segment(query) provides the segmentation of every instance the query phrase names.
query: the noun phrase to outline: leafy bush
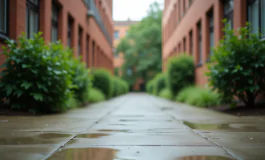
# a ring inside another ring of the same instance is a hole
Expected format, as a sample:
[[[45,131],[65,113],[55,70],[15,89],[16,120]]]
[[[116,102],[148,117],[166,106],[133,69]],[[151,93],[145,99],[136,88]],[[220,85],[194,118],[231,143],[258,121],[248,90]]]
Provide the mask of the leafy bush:
[[[112,90],[113,86],[111,85],[113,85],[110,73],[107,70],[103,69],[96,69],[92,71],[93,79],[93,87],[100,90],[105,96],[107,98],[111,98],[112,94]]]
[[[117,77],[113,76],[112,79],[113,86],[112,93],[112,97],[114,97],[127,93],[129,88],[127,87],[129,87],[127,83],[121,79]]]
[[[171,93],[175,96],[183,87],[191,85],[194,83],[194,68],[193,59],[191,56],[185,55],[179,55],[181,56],[171,58],[168,63],[167,74],[166,76],[167,86],[171,91]]]
[[[166,87],[166,79],[165,74],[161,73],[160,73],[156,75],[154,79],[154,93],[155,95],[159,95],[160,91]]]
[[[12,40],[7,41],[7,48],[5,48],[3,53],[7,58],[3,66],[3,70],[1,74],[1,83],[0,85],[1,99],[5,99],[9,101],[12,109],[17,109],[28,110],[32,112],[55,112],[64,110],[68,107],[67,103],[72,97],[71,88],[72,90],[71,71],[69,64],[69,56],[70,52],[63,50],[61,44],[52,44],[47,47],[40,33],[32,39],[28,39],[24,36],[21,36],[16,43]]]
[[[202,107],[215,106],[219,104],[220,104],[221,100],[220,99],[220,95],[208,89],[204,89],[200,87],[189,86],[191,87],[187,87],[180,91],[176,98],[177,101],[180,102],[188,103],[188,104]]]
[[[212,62],[209,66],[209,73],[208,73],[210,84],[221,93],[227,100],[231,100],[235,95],[241,100],[248,106],[253,106],[256,98],[261,91],[264,90],[265,86],[265,45],[264,41],[261,41],[259,35],[254,34],[250,34],[248,25],[245,27],[239,29],[236,34],[233,29],[231,31],[228,25],[226,25],[225,30],[225,34],[224,39],[221,40],[218,47],[214,50],[214,54],[212,57]]]
[[[100,102],[105,100],[105,96],[100,90],[95,88],[91,88],[88,95],[88,101],[93,103]]]
[[[159,94],[159,97],[165,98],[170,100],[171,98],[172,100],[173,96],[170,89],[166,88],[165,88],[161,90]]]
[[[85,64],[80,61],[82,60],[76,59],[72,59],[70,62],[70,64],[72,72],[71,72],[74,88],[72,89],[74,93],[74,97],[78,100],[79,103],[83,104],[87,102],[88,102],[87,96],[88,98],[89,91],[92,85],[92,81],[91,78],[92,78],[88,69],[87,70]]]
[[[147,87],[146,88],[148,93],[153,94],[154,90],[154,80],[153,79],[151,80],[147,83]]]

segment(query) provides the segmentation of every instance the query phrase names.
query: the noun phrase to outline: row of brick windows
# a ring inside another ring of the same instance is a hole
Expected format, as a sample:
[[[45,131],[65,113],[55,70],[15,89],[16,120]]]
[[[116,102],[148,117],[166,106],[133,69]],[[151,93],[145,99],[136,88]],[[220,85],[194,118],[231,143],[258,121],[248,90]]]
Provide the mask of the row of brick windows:
[[[77,49],[78,56],[82,56],[82,49],[83,45],[87,45],[85,47],[86,52],[85,54],[87,55],[85,60],[88,65],[89,61],[89,57],[88,55],[90,44],[92,48],[91,56],[92,62],[91,66],[98,66],[97,61],[99,57],[104,58],[101,56],[105,56],[104,52],[100,48],[95,42],[95,41],[91,39],[89,35],[86,36],[86,40],[84,43],[82,39],[85,35],[83,31],[83,29],[79,24],[78,28]],[[25,33],[28,38],[33,38],[34,34],[38,32],[40,27],[39,28],[40,15],[39,11],[40,5],[40,1],[38,0],[27,0],[26,9],[26,29]],[[0,38],[3,39],[8,39],[9,35],[9,20],[8,22],[9,17],[8,12],[11,5],[9,4],[9,0],[0,0]],[[55,42],[59,40],[59,32],[60,34],[59,25],[60,21],[59,19],[61,5],[54,2],[52,4],[51,27],[51,42]],[[75,47],[73,41],[74,25],[73,25],[75,20],[74,19],[70,14],[68,14],[67,39],[67,44],[70,48]],[[111,64],[111,60],[106,57],[105,57],[110,62],[105,62]],[[95,54],[100,54],[98,55]]]
[[[213,7],[206,13],[207,21],[207,32],[203,32],[202,29],[202,23],[201,21],[197,22],[196,27],[197,35],[195,35],[197,37],[192,37],[194,36],[194,30],[191,29],[187,35],[187,36],[183,37],[181,42],[179,42],[173,50],[170,55],[174,57],[174,54],[184,52],[188,52],[192,55],[194,55],[194,40],[198,42],[197,50],[196,63],[199,67],[203,62],[203,45],[202,38],[203,36],[207,36],[207,44],[208,44],[206,49],[207,59],[208,61],[213,52],[212,48],[215,46],[214,21],[214,9]],[[250,29],[252,33],[261,33],[261,40],[265,40],[265,0],[248,0],[247,7],[247,21],[250,22]],[[234,4],[233,0],[224,0],[223,3],[223,18],[227,18],[227,23],[229,24],[232,29],[233,27],[233,12]],[[189,43],[189,45],[187,45],[187,44],[187,39]]]
[[[176,28],[178,24],[179,24],[181,20],[184,16],[188,9],[191,5],[193,1],[194,0],[176,0],[175,4],[174,5],[173,9],[170,13],[169,17],[168,24],[166,24],[164,36],[164,41],[168,41],[167,40]],[[170,0],[166,0],[165,10],[166,10],[169,4],[168,5],[169,1]]]

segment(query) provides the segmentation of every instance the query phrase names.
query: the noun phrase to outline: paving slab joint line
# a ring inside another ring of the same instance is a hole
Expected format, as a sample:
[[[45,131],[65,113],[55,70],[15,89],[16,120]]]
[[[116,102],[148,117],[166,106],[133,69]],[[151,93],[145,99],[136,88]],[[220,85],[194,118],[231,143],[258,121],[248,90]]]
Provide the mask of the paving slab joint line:
[[[208,138],[203,135],[199,133],[187,126],[188,128],[198,135],[204,138],[210,142],[221,148],[229,155],[233,158],[238,159],[239,159],[238,157],[233,154],[226,148],[214,142]],[[182,120],[178,119],[174,116],[168,113],[168,111],[163,111],[161,112],[166,112],[167,116],[168,114],[172,119],[183,122]],[[160,106],[154,103],[153,103],[156,107],[160,108]],[[186,126],[186,125],[182,123],[182,124]],[[172,106],[171,106],[172,108],[174,107]]]
[[[118,106],[112,109],[103,116],[91,126],[90,126],[87,128],[85,128],[74,135],[69,139],[60,144],[58,148],[54,149],[51,153],[43,158],[45,160],[49,158],[58,151],[62,148],[69,142],[73,139],[79,134],[85,130],[89,129],[96,125],[105,118],[113,112],[117,110],[117,109],[121,107],[121,105],[118,105]]]

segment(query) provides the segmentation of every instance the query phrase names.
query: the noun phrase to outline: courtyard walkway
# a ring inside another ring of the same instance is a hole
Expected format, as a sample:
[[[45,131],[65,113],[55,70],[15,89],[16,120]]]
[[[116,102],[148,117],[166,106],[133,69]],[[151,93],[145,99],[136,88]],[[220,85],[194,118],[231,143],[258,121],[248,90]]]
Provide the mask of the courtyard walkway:
[[[183,104],[179,104],[144,94],[139,93],[137,94],[130,94],[102,103],[91,105],[85,108],[73,110],[63,114],[44,116],[0,116],[0,150],[1,160],[36,160],[40,159],[57,160],[218,160],[241,159],[251,159],[258,160],[265,159],[265,116],[261,117],[238,117],[219,113],[209,110],[191,107]]]

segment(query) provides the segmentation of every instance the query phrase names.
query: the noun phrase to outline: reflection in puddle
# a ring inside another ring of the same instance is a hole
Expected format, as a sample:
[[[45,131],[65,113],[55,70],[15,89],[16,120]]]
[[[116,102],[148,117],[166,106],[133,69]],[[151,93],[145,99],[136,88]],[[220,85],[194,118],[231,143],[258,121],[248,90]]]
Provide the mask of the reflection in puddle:
[[[132,131],[128,130],[109,130],[105,129],[107,130],[99,130],[97,131],[104,132],[121,132],[132,133]]]
[[[119,150],[104,148],[79,148],[75,149],[65,149],[61,151],[58,152],[48,159],[49,160],[112,160],[117,159],[117,160],[119,159],[115,158],[118,151]]]
[[[51,133],[47,133],[32,135],[26,135],[20,133],[18,134],[14,134],[4,137],[0,137],[0,145],[11,145],[36,144],[51,144],[56,143],[62,138],[66,138],[71,136],[71,134],[63,134]]]
[[[104,137],[109,135],[110,134],[96,133],[91,133],[89,134],[80,134],[75,137],[78,138],[99,138]]]
[[[258,125],[257,127],[257,124],[204,124],[194,123],[186,121],[183,121],[183,123],[192,129],[205,130],[232,130],[249,131],[264,131],[265,129],[265,125]]]
[[[187,157],[182,157],[175,159],[178,160],[234,160],[228,157],[214,156],[185,156]]]

